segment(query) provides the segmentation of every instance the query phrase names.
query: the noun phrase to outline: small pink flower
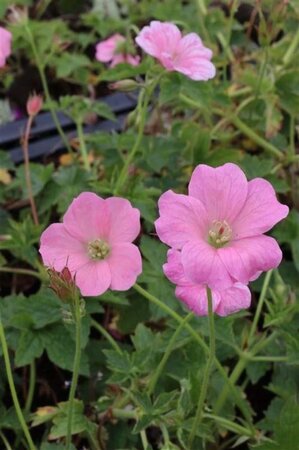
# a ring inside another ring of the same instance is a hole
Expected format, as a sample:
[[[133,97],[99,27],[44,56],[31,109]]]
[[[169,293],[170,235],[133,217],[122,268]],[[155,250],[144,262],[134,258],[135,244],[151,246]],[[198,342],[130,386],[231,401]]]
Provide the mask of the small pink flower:
[[[138,209],[132,207],[128,200],[116,197],[110,197],[105,200],[93,193],[85,192],[74,199],[64,216],[63,223],[55,223],[51,225],[42,233],[41,238],[40,252],[45,265],[59,272],[67,265],[77,284],[83,296],[95,296],[100,295],[108,289],[124,291],[132,287],[142,270],[142,262],[139,250],[132,242],[138,235],[140,231],[140,214]]]
[[[127,63],[133,66],[138,66],[141,58],[137,55],[135,56],[124,52],[124,46],[126,39],[122,35],[118,34],[114,34],[109,38],[101,42],[96,45],[96,59],[101,62],[110,63],[109,66],[113,67],[121,63]]]
[[[10,56],[11,52],[11,47],[12,35],[9,31],[2,27],[0,27],[0,68],[5,66],[6,62],[6,59]]]
[[[175,291],[176,296],[191,310],[197,315],[204,316],[208,314],[208,303],[206,289],[205,285],[201,284],[196,284],[189,279],[186,275],[181,260],[181,251],[170,249],[167,255],[167,263],[163,265],[164,273],[171,282],[177,285]],[[213,290],[212,295],[213,311],[220,316],[226,316],[228,315],[249,307],[251,302],[251,296],[250,291],[246,285],[239,283],[235,283],[230,287],[223,290]]]
[[[212,51],[204,46],[199,36],[194,33],[190,33],[182,37],[180,30],[176,25],[166,22],[152,21],[149,26],[144,27],[136,38],[136,43],[148,54],[158,59],[163,66],[168,71],[177,71],[182,73],[193,80],[207,80],[213,78],[216,73],[215,66],[211,63]]]
[[[39,113],[43,106],[43,98],[42,96],[35,93],[31,94],[33,95],[30,95],[27,101],[26,106],[27,112],[29,116],[35,116]]]
[[[275,268],[281,263],[282,253],[275,239],[263,234],[270,230],[275,224],[287,216],[289,209],[277,201],[274,189],[268,181],[260,178],[256,178],[248,182],[243,172],[237,165],[229,163],[214,169],[206,165],[198,165],[192,175],[189,185],[189,196],[176,194],[170,190],[163,194],[159,201],[160,218],[155,223],[157,233],[160,239],[169,246],[182,252],[182,262],[185,274],[194,284],[206,284],[212,289],[225,289],[237,282],[245,284],[259,276],[261,272]]]

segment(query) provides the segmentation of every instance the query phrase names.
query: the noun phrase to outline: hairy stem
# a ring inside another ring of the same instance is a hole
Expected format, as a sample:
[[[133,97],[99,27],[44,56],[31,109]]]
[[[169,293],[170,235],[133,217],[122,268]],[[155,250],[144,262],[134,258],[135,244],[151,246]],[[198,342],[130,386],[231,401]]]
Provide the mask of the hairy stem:
[[[30,450],[36,450],[36,448],[31,437],[28,427],[23,415],[18,398],[14,383],[12,371],[10,363],[8,348],[3,325],[0,316],[0,339],[2,347],[6,373],[11,395],[18,419],[24,434]]]
[[[252,424],[252,420],[250,414],[247,409],[246,405],[244,405],[244,400],[240,396],[239,392],[235,388],[222,365],[215,356],[214,359],[215,364],[219,372],[222,376],[227,386],[234,398],[236,403],[246,419],[251,430],[254,436],[255,430]],[[183,322],[183,318],[169,307],[163,302],[156,297],[149,293],[147,291],[137,284],[135,284],[133,288],[145,298],[163,310],[167,314],[179,323]],[[184,326],[185,328],[206,353],[209,354],[209,347],[202,338],[187,322]]]
[[[69,153],[72,154],[72,150],[68,140],[61,126],[54,106],[51,97],[44,68],[44,64],[42,62],[35,43],[30,27],[27,25],[24,26],[25,30],[29,39],[33,54],[34,54],[36,64],[38,69],[46,100],[52,116],[52,118],[59,134],[61,139]]]
[[[121,355],[122,354],[122,350],[113,338],[105,328],[93,319],[91,319],[91,325],[105,337],[111,345],[115,351]]]
[[[86,171],[90,171],[90,163],[88,157],[88,153],[85,141],[82,123],[80,121],[76,123],[77,129],[78,138],[79,140],[80,150],[84,165],[84,167]]]
[[[32,217],[35,225],[39,225],[39,221],[35,202],[32,189],[31,177],[30,172],[29,149],[29,141],[30,133],[33,121],[33,116],[29,116],[26,126],[24,137],[22,141],[22,147],[24,159],[25,180],[28,193],[28,196],[31,208]]]
[[[70,450],[71,444],[72,427],[73,409],[75,394],[77,386],[78,381],[80,364],[81,352],[81,322],[80,299],[77,294],[75,295],[74,316],[76,331],[76,336],[75,353],[71,386],[68,403],[69,403],[68,414],[67,430],[66,441],[66,449]]]
[[[205,369],[200,393],[195,417],[191,430],[189,438],[189,447],[191,450],[196,433],[196,432],[199,427],[203,417],[203,412],[204,404],[207,394],[208,386],[212,368],[213,366],[215,355],[215,331],[214,318],[212,298],[212,293],[209,287],[206,288],[207,293],[208,305],[209,334],[209,355]]]
[[[170,340],[162,358],[156,370],[153,374],[149,383],[147,393],[148,391],[148,395],[151,395],[154,391],[157,382],[166,364],[173,349],[173,347],[175,343],[178,336],[185,325],[194,315],[191,311],[185,318],[184,318],[177,328]]]

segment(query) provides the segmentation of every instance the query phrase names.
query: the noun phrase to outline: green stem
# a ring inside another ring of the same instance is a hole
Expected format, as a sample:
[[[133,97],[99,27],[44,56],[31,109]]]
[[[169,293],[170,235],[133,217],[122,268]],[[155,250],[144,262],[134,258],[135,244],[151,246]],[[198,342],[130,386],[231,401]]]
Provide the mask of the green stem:
[[[203,417],[203,411],[205,399],[206,399],[209,381],[210,378],[215,356],[215,331],[214,318],[212,297],[212,293],[209,287],[206,288],[208,303],[208,309],[209,331],[209,341],[210,339],[209,348],[209,355],[207,363],[205,369],[200,392],[195,418],[192,425],[191,432],[189,438],[189,448],[191,449],[197,431],[199,427]]]
[[[266,273],[261,292],[258,302],[254,318],[249,332],[248,341],[248,348],[251,345],[254,335],[256,331],[258,322],[261,314],[262,309],[265,299],[266,295],[269,285],[273,270],[271,270]]]
[[[32,403],[34,395],[35,386],[36,382],[36,370],[35,363],[33,360],[30,365],[29,385],[29,387],[26,401],[25,406],[25,411],[27,414],[30,413]]]
[[[290,45],[282,60],[283,62],[283,66],[287,66],[291,60],[293,56],[293,55],[297,48],[299,44],[299,27],[293,39],[292,40]]]
[[[251,358],[251,361],[262,362],[288,362],[289,360],[290,359],[286,356],[256,356]]]
[[[35,277],[44,282],[45,278],[41,273],[28,269],[19,268],[5,267],[0,267],[0,272],[7,273],[13,273],[22,275],[26,275]]]
[[[84,166],[86,171],[90,171],[90,163],[88,157],[88,153],[85,141],[82,123],[79,121],[77,122],[76,123],[77,131],[79,142],[81,155],[83,160]]]
[[[3,354],[6,372],[8,382],[13,402],[16,413],[22,429],[26,438],[30,450],[36,450],[35,446],[32,439],[21,409],[17,395],[14,383],[12,371],[11,367],[6,339],[3,325],[0,316],[0,339],[3,351]]]
[[[12,448],[9,443],[4,434],[0,431],[0,436],[4,444],[6,450],[12,450]]]
[[[242,412],[249,424],[254,434],[254,427],[252,426],[252,422],[250,414],[249,414],[246,406],[238,391],[236,391],[235,386],[231,383],[230,379],[227,375],[226,371],[215,356],[215,364],[219,372],[222,376],[227,386],[230,390],[239,408]],[[183,320],[179,315],[164,303],[137,284],[132,287],[139,293],[148,300],[157,306],[179,323],[181,323]],[[185,328],[206,353],[209,354],[209,347],[201,337],[187,322],[184,326]]]
[[[272,274],[272,270],[266,273],[261,293],[259,299],[256,311],[251,328],[249,333],[248,340],[248,349],[247,353],[250,353],[251,356],[246,357],[246,354],[241,354],[240,358],[232,372],[230,378],[231,384],[235,385],[241,375],[247,364],[252,358],[260,349],[263,341],[259,341],[255,347],[254,346],[250,352],[250,346],[257,327],[257,325],[265,298],[266,294]],[[217,414],[220,411],[228,395],[228,388],[225,384],[219,396],[214,409]]]
[[[157,382],[167,362],[172,351],[174,345],[178,336],[182,329],[189,320],[195,315],[191,312],[185,317],[177,328],[169,342],[164,354],[160,362],[149,383],[147,393],[148,391],[148,395],[151,395],[154,391]]]
[[[119,346],[116,342],[103,326],[101,325],[93,319],[91,319],[91,325],[105,337],[114,349],[115,351],[121,355],[122,355],[122,351]]]
[[[151,97],[157,85],[164,73],[162,72],[157,78],[152,80],[149,86],[145,86],[139,95],[141,96],[137,106],[138,116],[139,121],[137,137],[135,143],[126,158],[123,166],[117,181],[116,182],[114,190],[114,195],[118,195],[121,191],[128,177],[129,167],[139,149],[143,136],[145,126],[147,110],[149,103]]]
[[[290,150],[289,152],[291,157],[294,157],[292,156],[296,155],[295,142],[295,119],[294,115],[291,115],[290,118],[290,135],[289,139],[290,141],[289,148],[290,146]]]
[[[233,125],[234,125],[242,132],[254,142],[261,147],[267,152],[271,155],[277,157],[275,158],[281,159],[284,157],[283,152],[267,141],[256,133],[235,115],[230,115],[229,119]],[[225,115],[221,110],[221,115]]]
[[[42,63],[31,31],[29,26],[25,24],[25,30],[28,36],[32,50],[42,83],[44,94],[54,122],[60,136],[66,148],[71,155],[73,153],[71,147],[65,134],[61,126],[54,106],[53,105],[47,81],[43,63]]]
[[[256,133],[250,128],[240,119],[234,114],[228,114],[227,112],[223,111],[219,108],[213,108],[214,113],[221,116],[225,118],[254,142],[261,147],[267,152],[273,156],[281,160],[284,157],[283,152],[267,141]],[[190,106],[198,109],[202,109],[203,105],[192,99],[183,94],[179,94],[179,98],[183,101]]]
[[[227,430],[232,431],[238,434],[243,435],[250,437],[252,437],[252,432],[246,428],[242,426],[223,417],[212,414],[206,413],[204,413],[203,416],[205,418],[210,419],[221,425],[221,426],[226,428]]]
[[[146,431],[144,430],[143,429],[140,433],[142,443],[143,447],[144,450],[147,450],[148,448],[148,442],[146,434]]]
[[[75,295],[74,315],[76,330],[76,342],[75,353],[71,386],[68,403],[69,403],[68,416],[67,428],[66,443],[66,449],[70,450],[71,444],[72,427],[73,409],[75,394],[77,386],[79,373],[81,353],[81,321],[80,300],[79,296]]]
[[[229,378],[230,382],[234,386],[245,368],[247,363],[247,359],[243,356],[241,356],[236,365]],[[221,392],[215,405],[214,410],[216,414],[220,412],[229,392],[227,384],[225,384]]]

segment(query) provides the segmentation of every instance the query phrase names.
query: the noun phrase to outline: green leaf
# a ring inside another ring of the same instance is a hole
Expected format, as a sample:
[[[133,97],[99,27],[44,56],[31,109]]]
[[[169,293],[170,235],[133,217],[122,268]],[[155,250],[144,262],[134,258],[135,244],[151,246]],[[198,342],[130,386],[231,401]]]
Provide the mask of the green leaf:
[[[54,417],[53,421],[53,425],[50,430],[49,439],[58,439],[67,435],[68,417],[68,402],[58,403],[59,413]],[[82,401],[75,399],[73,404],[72,425],[72,435],[84,432],[88,426],[88,419],[84,415],[84,405]]]
[[[54,324],[56,325],[51,325],[45,328],[41,336],[45,347],[47,351],[50,360],[55,364],[64,369],[71,371],[73,370],[73,365],[75,350],[75,343],[65,326],[62,324]],[[87,356],[84,352],[81,352],[80,374],[88,376],[89,374],[89,364]]]
[[[43,342],[40,336],[40,333],[29,330],[26,330],[21,333],[19,340],[18,346],[16,350],[15,361],[16,366],[19,367],[27,365],[31,363],[36,358],[40,357],[44,349]]]

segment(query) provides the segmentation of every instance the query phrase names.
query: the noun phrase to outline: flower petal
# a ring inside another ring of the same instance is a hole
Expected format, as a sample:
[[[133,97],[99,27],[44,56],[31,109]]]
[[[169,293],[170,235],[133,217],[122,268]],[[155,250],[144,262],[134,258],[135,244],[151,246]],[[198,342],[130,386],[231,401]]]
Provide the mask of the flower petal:
[[[283,219],[288,215],[289,209],[287,206],[282,204],[277,200],[275,192],[271,184],[267,181],[257,177],[248,183],[248,194],[244,205],[238,216],[232,225],[235,240],[238,239],[262,234],[268,231],[278,222]]]
[[[158,58],[162,63],[161,59],[163,59],[163,54],[170,54],[174,53],[179,41],[181,38],[181,33],[177,26],[171,23],[164,23],[157,21],[152,21],[149,26],[144,27],[137,36],[135,40],[138,45],[147,53],[152,56]]]
[[[86,264],[82,266],[76,271],[74,273],[76,285],[78,286],[83,296],[97,296],[103,294],[110,286],[111,280],[111,276],[110,269],[108,263],[104,260],[100,261],[90,261]]]
[[[191,282],[186,278],[181,260],[181,254],[178,250],[170,249],[167,253],[167,262],[163,265],[163,269],[164,273],[169,280],[173,283],[182,286],[190,286]]]
[[[114,34],[114,35],[107,39],[98,43],[96,46],[96,59],[101,62],[110,62],[113,58],[114,55],[116,51],[117,45],[122,42],[125,41],[125,38],[119,34]]]
[[[199,316],[204,316],[208,315],[208,302],[206,288],[201,285],[193,285],[191,286],[177,286],[175,291],[175,295],[192,311]],[[218,291],[212,291],[212,295],[213,311],[217,311],[220,300],[220,296]]]
[[[138,248],[134,244],[128,243],[123,243],[119,244],[115,244],[112,248],[110,254],[106,260],[109,265],[111,273],[111,286],[110,286],[112,290],[124,291],[129,289],[133,286],[136,281],[137,277],[141,274],[142,270],[142,261],[140,253]]]
[[[251,237],[233,241],[226,247],[218,249],[218,253],[221,260],[232,278],[236,281],[246,284],[257,275],[258,271],[267,271],[276,267],[280,264],[282,257],[282,253],[275,239],[268,236],[260,235],[262,236]]]
[[[247,187],[248,183],[242,170],[236,164],[228,163],[216,168],[210,167],[206,165],[198,165],[192,175],[189,185],[189,195],[199,199],[206,208],[210,221],[217,220],[226,220],[230,226],[232,222],[241,210],[247,197],[248,188]]]
[[[91,240],[100,238],[103,239],[107,239],[110,224],[109,215],[109,211],[105,200],[93,193],[89,192],[83,192],[73,200],[63,218],[63,223],[68,232],[74,237],[86,243]]]
[[[174,69],[186,75],[194,80],[207,80],[214,77],[216,73],[215,66],[209,61],[212,57],[212,51],[204,46],[198,35],[194,33],[189,33],[181,39],[178,45],[177,52],[174,62]]]
[[[250,307],[251,301],[251,294],[249,288],[243,284],[239,283],[235,283],[232,287],[226,289],[219,292],[221,299],[219,304],[216,310],[216,314],[220,316],[226,316],[233,313],[237,312],[242,309],[246,309]]]
[[[220,258],[218,253],[219,249],[216,249],[204,241],[198,241],[196,242],[192,241],[183,246],[182,253],[182,262],[185,274],[194,284],[206,284],[212,289],[224,289],[232,285],[233,281],[226,267]]]
[[[83,243],[72,236],[66,229],[63,224],[56,223],[51,225],[42,233],[40,241],[40,248],[39,250],[43,260],[43,263],[47,266],[53,268],[57,271],[61,271],[66,266],[72,271],[73,271],[89,262],[89,259],[86,247]]]
[[[201,202],[194,198],[185,195],[177,194],[170,190],[161,195],[158,203],[160,215],[159,219],[155,223],[156,231],[161,241],[179,250],[188,241],[201,239],[207,232],[207,219],[206,212]]]
[[[136,238],[140,232],[140,213],[138,209],[132,207],[131,203],[127,200],[122,198],[116,197],[111,197],[105,200],[109,212],[110,224],[108,239],[111,244],[115,242],[131,242],[136,239]]]

